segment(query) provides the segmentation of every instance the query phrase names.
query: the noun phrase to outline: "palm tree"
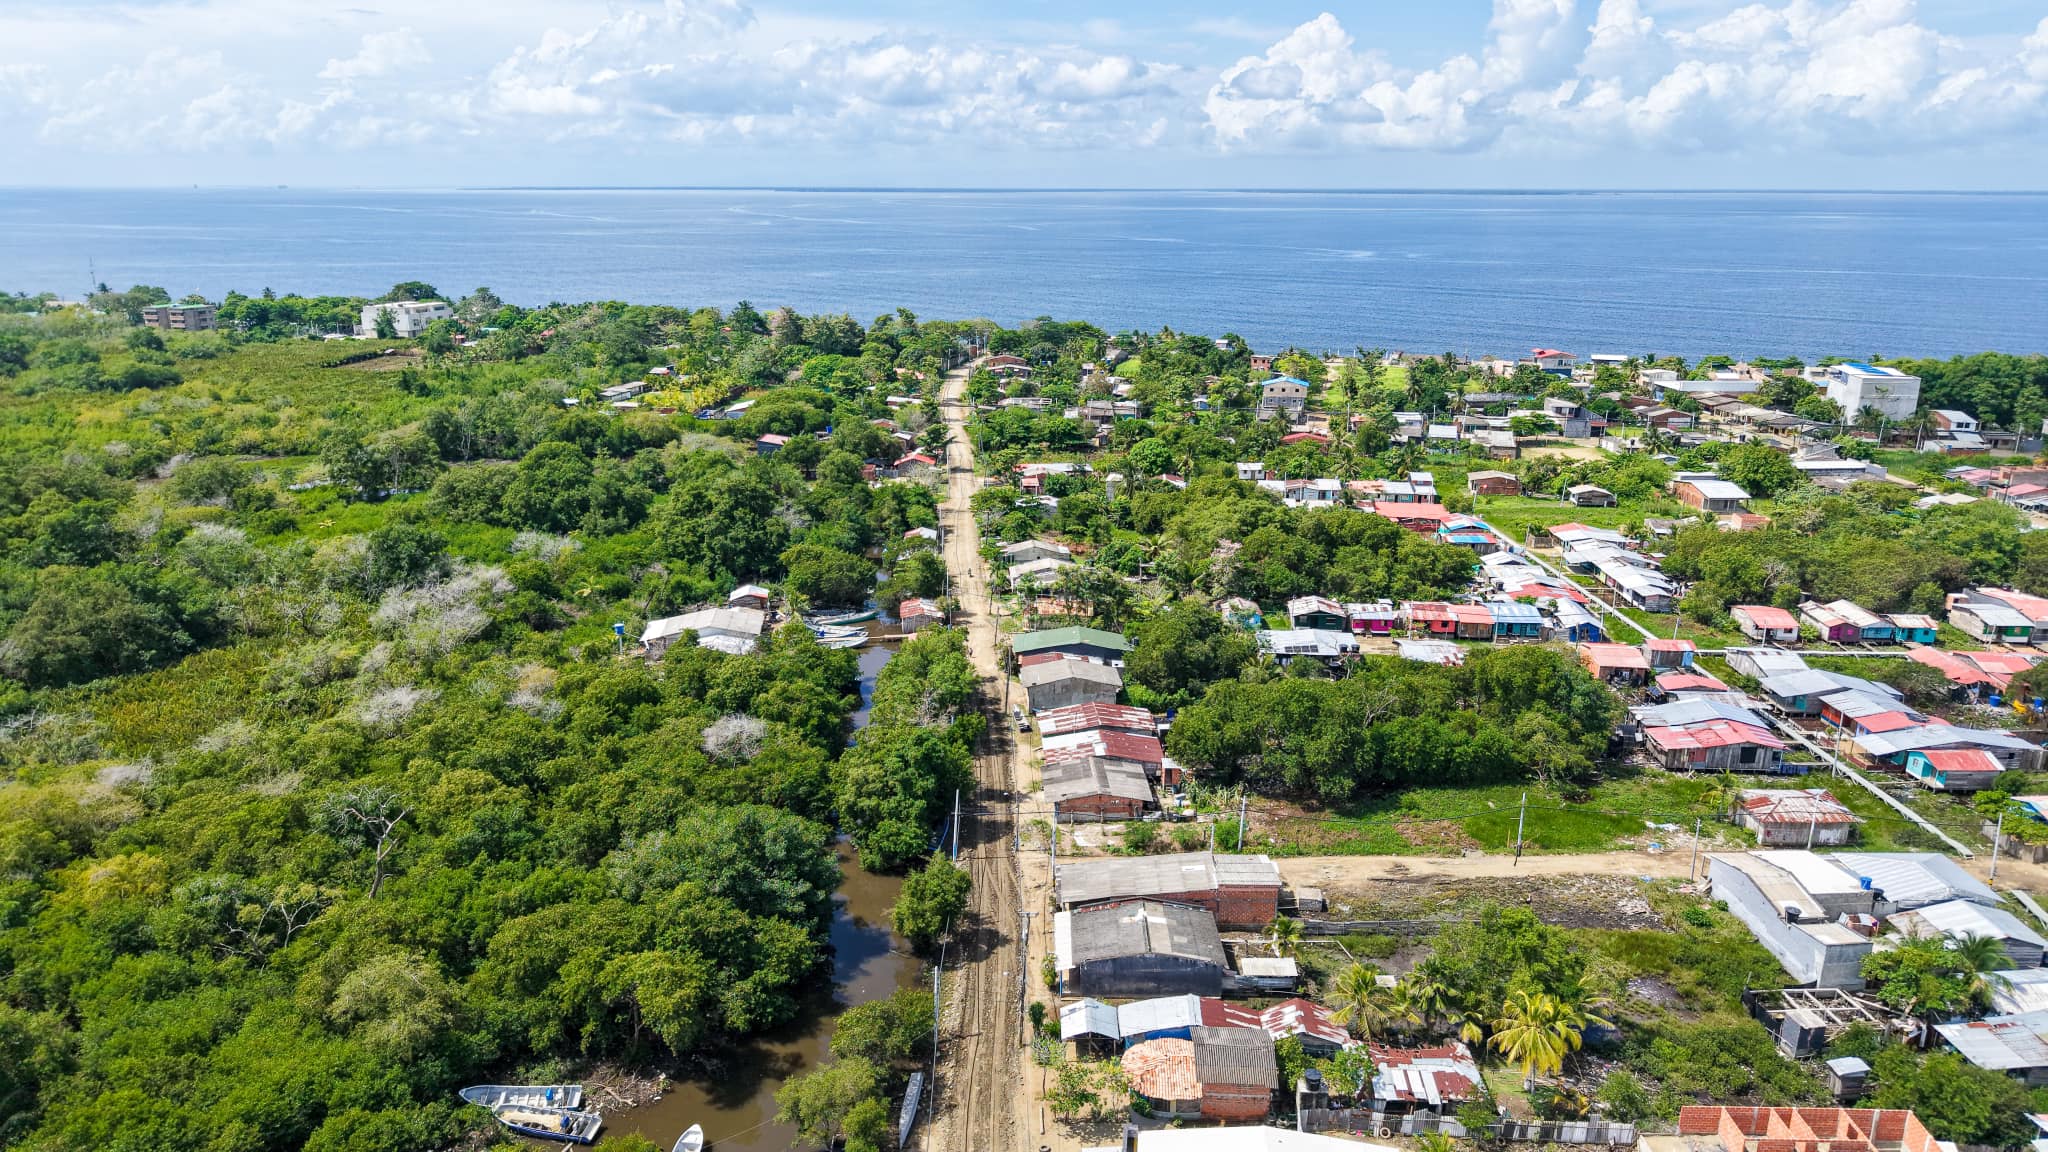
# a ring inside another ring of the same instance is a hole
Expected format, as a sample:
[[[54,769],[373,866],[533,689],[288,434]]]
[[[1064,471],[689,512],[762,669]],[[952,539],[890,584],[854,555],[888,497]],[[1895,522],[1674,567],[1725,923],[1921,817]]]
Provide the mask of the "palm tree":
[[[1978,1004],[1988,1005],[1995,991],[2010,983],[2004,972],[2012,965],[2001,938],[1987,935],[1969,935],[1959,938],[1951,938],[1948,945],[1960,973],[1967,979],[1969,996]]]
[[[1547,993],[1516,988],[1502,1005],[1501,1014],[1493,1023],[1492,1046],[1511,1062],[1520,1067],[1524,1080],[1561,1071],[1566,1056],[1580,1047],[1584,1019],[1577,1011]]]
[[[1303,931],[1300,921],[1282,916],[1274,919],[1269,927],[1269,942],[1276,957],[1289,957],[1297,954],[1302,939]]]
[[[1413,1007],[1425,1029],[1433,1030],[1438,1019],[1453,1019],[1457,1010],[1456,990],[1416,968],[1402,980],[1406,999]]]
[[[1341,971],[1332,983],[1330,1000],[1334,1008],[1331,1018],[1356,1034],[1369,1039],[1380,1032],[1389,1021],[1385,993],[1379,984],[1379,970],[1372,965],[1353,963]]]

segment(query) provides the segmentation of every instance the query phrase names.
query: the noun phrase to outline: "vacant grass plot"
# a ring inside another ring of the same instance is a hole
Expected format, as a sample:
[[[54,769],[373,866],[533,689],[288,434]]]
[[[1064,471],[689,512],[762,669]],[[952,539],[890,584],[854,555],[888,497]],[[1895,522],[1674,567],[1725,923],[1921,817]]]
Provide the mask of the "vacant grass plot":
[[[1512,851],[1520,822],[1524,852],[1555,853],[1605,852],[1670,838],[1669,824],[1690,832],[1694,820],[1702,821],[1702,835],[1732,844],[1748,842],[1748,834],[1728,823],[1731,789],[1766,784],[1760,778],[1707,776],[1691,777],[1648,771],[1618,775],[1583,790],[1541,785],[1405,790],[1335,812],[1312,812],[1271,802],[1256,806],[1246,844],[1258,843],[1259,850],[1294,855],[1343,854],[1374,855],[1455,853],[1463,850]]]

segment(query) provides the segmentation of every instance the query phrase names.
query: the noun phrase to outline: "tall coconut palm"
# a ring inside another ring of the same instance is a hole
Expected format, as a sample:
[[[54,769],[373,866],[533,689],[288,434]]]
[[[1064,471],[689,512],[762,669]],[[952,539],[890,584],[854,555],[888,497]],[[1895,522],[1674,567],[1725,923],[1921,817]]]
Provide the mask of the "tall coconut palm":
[[[1969,935],[1950,939],[1949,946],[1956,964],[1968,982],[1970,999],[1981,1005],[1988,1005],[1995,991],[2009,983],[2004,971],[2012,966],[2002,939],[1987,935]]]
[[[1418,968],[1407,975],[1402,981],[1407,1000],[1419,1017],[1419,1021],[1426,1030],[1434,1030],[1437,1021],[1454,1018],[1457,1007],[1457,995],[1454,989]]]
[[[1580,1047],[1583,1024],[1576,1012],[1547,993],[1515,989],[1502,1005],[1501,1014],[1493,1023],[1492,1046],[1520,1069],[1525,1080],[1537,1075],[1551,1075],[1561,1071],[1566,1056]]]
[[[1353,963],[1338,973],[1331,986],[1329,998],[1333,1008],[1332,1018],[1339,1024],[1368,1039],[1383,1032],[1390,1022],[1385,991],[1379,984],[1380,971],[1372,965]]]

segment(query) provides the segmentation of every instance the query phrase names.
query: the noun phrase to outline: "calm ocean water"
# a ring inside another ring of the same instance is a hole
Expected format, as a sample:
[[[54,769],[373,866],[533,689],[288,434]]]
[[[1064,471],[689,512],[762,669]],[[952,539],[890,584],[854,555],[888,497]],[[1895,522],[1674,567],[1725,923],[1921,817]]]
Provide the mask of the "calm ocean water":
[[[402,279],[422,279],[454,294],[485,284],[515,303],[611,298],[688,305],[751,302],[870,317],[902,305],[931,318],[985,316],[1008,324],[1039,315],[1092,320],[1112,330],[1166,326],[1206,333],[1238,332],[1256,345],[1515,353],[1539,345],[1588,351],[1765,354],[1929,355],[2048,349],[2048,197],[2017,195],[1482,193],[1281,194],[1214,192],[455,191],[451,192],[0,190],[0,289],[78,294],[87,283],[88,262],[108,284],[148,283],[216,298],[229,289],[373,294]]]

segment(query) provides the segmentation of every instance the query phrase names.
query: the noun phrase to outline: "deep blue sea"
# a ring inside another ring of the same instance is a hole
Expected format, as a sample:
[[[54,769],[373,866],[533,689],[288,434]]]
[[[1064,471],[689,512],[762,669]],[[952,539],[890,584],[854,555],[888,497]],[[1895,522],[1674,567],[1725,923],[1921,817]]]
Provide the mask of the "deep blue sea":
[[[752,303],[871,317],[902,305],[930,318],[988,317],[1009,325],[1039,315],[1091,320],[1113,331],[1135,328],[1241,334],[1258,347],[1522,353],[1537,345],[1577,351],[1892,356],[2048,350],[2048,196],[1939,194],[1030,192],[651,190],[310,191],[279,189],[123,191],[0,190],[0,290],[80,294],[92,273],[118,288],[141,282],[217,298],[228,290],[376,294],[398,280],[421,279],[455,295],[485,284],[517,304],[609,298],[684,305]]]

